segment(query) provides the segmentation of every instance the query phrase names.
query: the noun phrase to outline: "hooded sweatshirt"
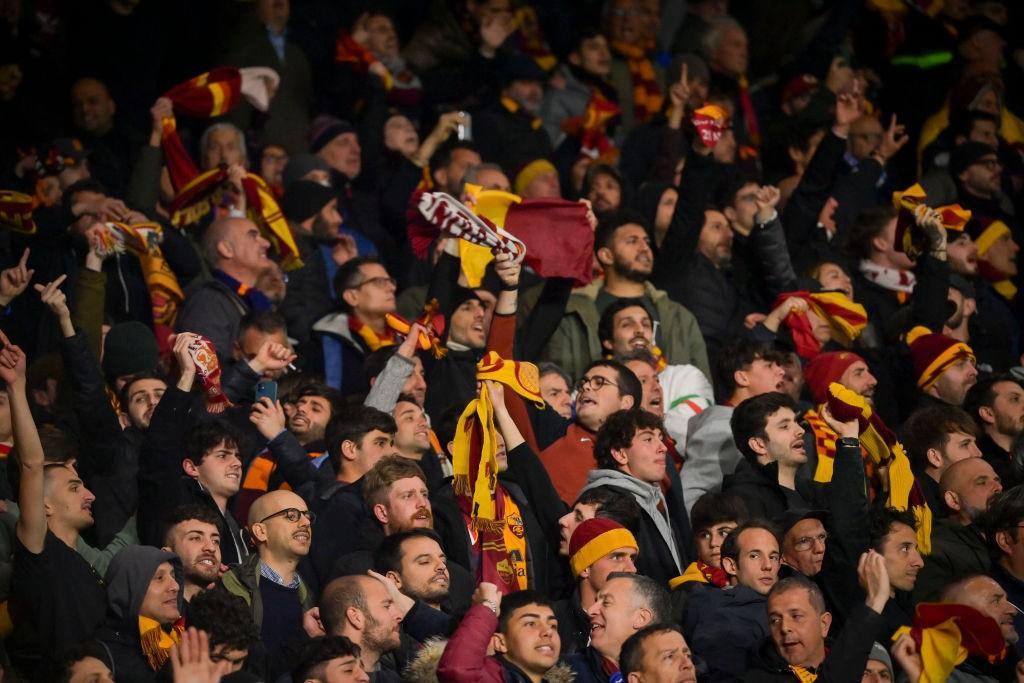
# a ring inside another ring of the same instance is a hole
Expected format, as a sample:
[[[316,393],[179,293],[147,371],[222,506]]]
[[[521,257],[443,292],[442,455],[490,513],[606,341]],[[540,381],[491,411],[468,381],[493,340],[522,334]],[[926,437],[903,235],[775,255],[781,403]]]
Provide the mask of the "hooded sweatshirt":
[[[160,565],[166,562],[171,562],[179,588],[183,587],[184,576],[181,561],[175,554],[150,546],[133,545],[123,548],[111,561],[105,577],[108,599],[108,609],[107,622],[97,638],[110,654],[112,672],[118,681],[130,683],[155,680],[156,673],[150,666],[142,650],[139,623],[140,611],[150,584]],[[179,590],[178,599],[179,612],[182,607],[183,591]]]
[[[669,509],[660,486],[650,484],[617,470],[598,469],[588,472],[587,483],[581,492],[600,486],[609,486],[623,491],[631,495],[642,509],[652,521],[659,535],[670,552],[679,574],[683,571],[677,541],[670,522],[663,510]]]

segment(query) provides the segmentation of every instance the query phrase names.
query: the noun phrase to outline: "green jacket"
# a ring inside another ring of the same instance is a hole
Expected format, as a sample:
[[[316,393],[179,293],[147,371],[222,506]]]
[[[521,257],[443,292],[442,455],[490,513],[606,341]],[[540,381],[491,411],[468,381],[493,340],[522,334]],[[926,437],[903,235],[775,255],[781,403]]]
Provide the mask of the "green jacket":
[[[258,584],[261,578],[259,567],[260,559],[258,553],[254,552],[242,563],[233,567],[221,577],[221,584],[224,590],[231,594],[242,598],[249,606],[257,632],[262,632],[263,607]],[[299,587],[298,591],[303,613],[315,606],[314,597],[303,580]]]
[[[600,316],[596,304],[597,297],[604,284],[603,279],[595,279],[591,284],[573,291],[566,306],[564,316],[543,354],[543,358],[556,363],[575,379],[579,379],[590,362],[604,355],[597,333]],[[659,326],[656,340],[669,364],[690,364],[700,369],[708,379],[712,377],[704,341],[696,319],[685,307],[671,300],[663,290],[656,289],[649,282],[645,282],[645,293],[653,302],[659,318]]]

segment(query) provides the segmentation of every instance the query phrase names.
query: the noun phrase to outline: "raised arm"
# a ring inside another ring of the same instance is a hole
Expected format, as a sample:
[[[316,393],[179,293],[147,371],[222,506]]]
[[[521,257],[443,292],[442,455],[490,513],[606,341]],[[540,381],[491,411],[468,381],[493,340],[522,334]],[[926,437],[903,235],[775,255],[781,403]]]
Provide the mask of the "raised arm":
[[[18,346],[12,344],[4,333],[0,331],[0,378],[7,384],[14,440],[18,447],[20,474],[19,499],[20,514],[16,527],[16,534],[22,545],[32,554],[40,554],[43,550],[47,528],[44,506],[44,455],[37,429],[33,420],[26,392],[26,356]]]

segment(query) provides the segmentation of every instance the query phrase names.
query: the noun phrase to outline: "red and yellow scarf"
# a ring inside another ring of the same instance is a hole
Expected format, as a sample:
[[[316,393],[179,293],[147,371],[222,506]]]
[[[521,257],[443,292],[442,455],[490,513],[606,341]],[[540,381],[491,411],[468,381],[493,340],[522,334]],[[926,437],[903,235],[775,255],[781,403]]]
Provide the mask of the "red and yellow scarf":
[[[911,509],[917,522],[917,537],[919,550],[923,556],[929,554],[931,549],[930,538],[932,523],[932,512],[927,504],[923,493],[911,470],[909,461],[903,446],[863,397],[838,383],[834,382],[829,385],[827,403],[830,413],[841,422],[857,419],[860,425],[860,441],[875,466],[888,465],[888,491],[887,506],[900,510]]]
[[[222,202],[228,167],[222,166],[200,173],[177,135],[175,116],[162,119],[162,148],[173,186],[178,193],[171,206],[171,221],[176,226],[193,225]],[[239,101],[242,94],[242,77],[238,69],[223,67],[202,74],[177,85],[165,94],[173,103],[176,111],[198,118],[221,116],[231,110]],[[249,173],[242,181],[248,215],[258,226],[280,256],[285,271],[303,266],[294,239],[270,187],[257,174]]]
[[[631,77],[633,88],[634,117],[637,123],[645,123],[661,110],[664,99],[655,75],[653,64],[647,54],[653,45],[640,46],[618,41],[613,41],[611,50],[625,59]]]
[[[837,291],[826,291],[812,293],[808,291],[797,291],[780,294],[774,303],[773,308],[782,304],[788,298],[801,298],[808,302],[810,309],[829,324],[833,340],[845,347],[849,347],[856,338],[860,336],[867,323],[867,316],[865,308],[849,299],[845,293]],[[821,343],[814,337],[810,319],[805,311],[791,311],[786,317],[784,321],[791,332],[797,353],[801,358],[810,359],[821,352]]]
[[[915,260],[928,250],[928,237],[917,223],[922,214],[928,210],[926,193],[920,184],[915,184],[902,191],[897,191],[892,194],[893,205],[898,211],[894,243],[895,248]],[[936,210],[940,214],[943,227],[949,232],[962,232],[972,216],[972,212],[963,208],[958,204],[940,206]]]
[[[179,618],[171,627],[170,631],[165,631],[157,621],[147,617],[139,616],[138,623],[141,647],[144,656],[149,666],[153,671],[157,671],[162,667],[169,657],[171,647],[180,643],[181,637],[185,627],[184,618]]]
[[[698,560],[691,563],[687,568],[682,575],[674,578],[669,581],[669,589],[672,590],[685,583],[692,582],[707,583],[715,586],[719,588],[723,588],[729,585],[728,575],[721,567],[717,568]]]
[[[391,328],[387,328],[383,334],[379,335],[369,326],[365,324],[353,315],[348,318],[349,330],[357,336],[371,353],[383,347],[394,345],[396,341],[395,333]]]
[[[525,538],[518,507],[505,490],[498,485],[497,438],[492,404],[484,380],[498,381],[541,408],[545,406],[539,390],[539,374],[535,365],[504,360],[496,353],[489,351],[477,365],[477,378],[481,388],[478,396],[469,403],[459,419],[452,450],[453,488],[471,532],[477,531],[479,536],[474,538],[474,546],[482,553],[479,576],[488,577],[505,593],[522,589],[526,581],[525,564]],[[523,570],[521,577],[517,568],[521,561]]]
[[[815,444],[818,457],[817,465],[814,476],[816,482],[828,483],[832,480],[838,435],[820,415],[821,405],[816,409],[810,409],[804,414],[805,419],[815,435]],[[876,495],[882,492],[883,488],[878,469],[872,458],[865,447],[861,444],[861,451],[868,483],[868,493],[869,501],[873,501]]]
[[[1006,644],[998,625],[993,618],[973,608],[962,604],[934,603],[917,604],[913,625],[900,627],[892,636],[893,642],[909,632],[920,654],[923,670],[917,683],[938,683],[946,681],[955,667],[961,663],[970,655],[981,657],[994,664],[1002,660],[1006,654]]]

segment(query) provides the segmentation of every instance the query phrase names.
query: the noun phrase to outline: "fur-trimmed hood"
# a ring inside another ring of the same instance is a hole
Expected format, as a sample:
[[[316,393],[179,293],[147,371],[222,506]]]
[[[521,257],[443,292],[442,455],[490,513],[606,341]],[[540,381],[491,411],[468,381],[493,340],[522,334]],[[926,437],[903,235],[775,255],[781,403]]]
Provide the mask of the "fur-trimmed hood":
[[[403,673],[403,680],[407,683],[440,683],[437,674],[438,665],[447,643],[447,639],[438,637],[426,640],[414,658],[410,662]],[[543,680],[547,683],[573,683],[576,675],[565,662],[560,661],[546,673]]]

